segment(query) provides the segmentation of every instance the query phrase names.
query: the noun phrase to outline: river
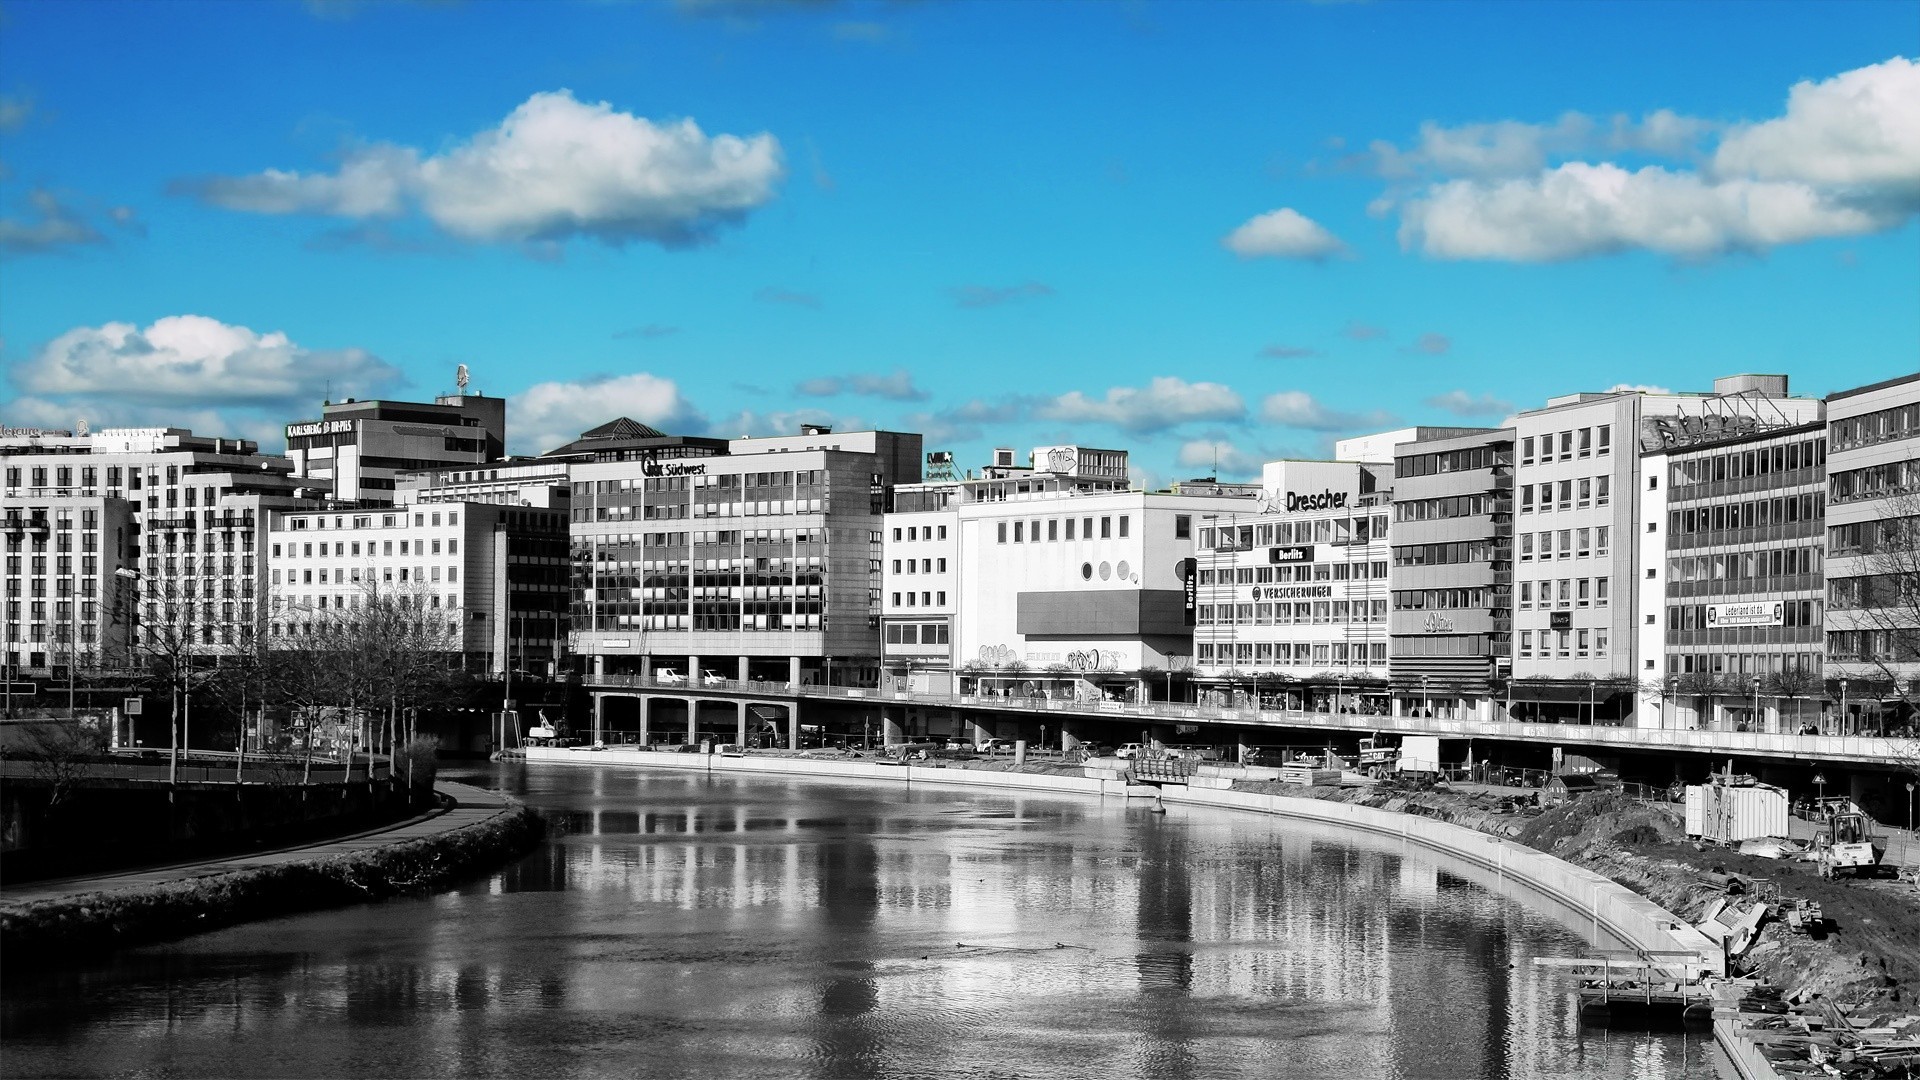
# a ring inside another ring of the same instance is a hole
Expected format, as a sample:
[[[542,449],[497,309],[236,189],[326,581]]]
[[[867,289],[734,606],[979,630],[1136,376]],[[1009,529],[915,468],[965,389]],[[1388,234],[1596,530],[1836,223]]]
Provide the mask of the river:
[[[489,878],[445,894],[249,924],[51,974],[7,969],[0,1005],[0,1071],[9,1076],[239,1077],[406,1076],[1211,1078],[1216,1077],[1713,1077],[1710,1036],[1581,1030],[1564,980],[1529,963],[1534,956],[1579,954],[1584,936],[1488,888],[1483,875],[1395,841],[1250,814],[1177,806],[1158,814],[1142,802],[620,769],[508,764],[450,771],[447,777],[506,789],[548,813],[556,828],[533,854]]]

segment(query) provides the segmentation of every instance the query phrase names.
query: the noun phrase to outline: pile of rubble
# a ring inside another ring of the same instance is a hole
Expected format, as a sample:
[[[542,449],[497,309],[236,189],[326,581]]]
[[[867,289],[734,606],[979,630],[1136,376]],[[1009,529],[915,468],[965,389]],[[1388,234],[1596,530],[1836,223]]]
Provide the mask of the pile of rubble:
[[[1920,1076],[1920,1016],[1852,1009],[1824,999],[1790,1006],[1775,989],[1760,987],[1741,999],[1735,1028],[1738,1035],[1754,1044],[1780,1077],[1835,1076],[1858,1080],[1903,1080]]]

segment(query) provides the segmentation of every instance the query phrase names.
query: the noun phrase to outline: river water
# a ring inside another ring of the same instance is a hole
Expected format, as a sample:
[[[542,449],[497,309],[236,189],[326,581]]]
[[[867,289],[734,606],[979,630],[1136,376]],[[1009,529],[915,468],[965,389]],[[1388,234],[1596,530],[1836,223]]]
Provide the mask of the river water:
[[[1486,874],[1393,841],[1249,814],[1118,801],[550,765],[499,765],[448,777],[506,789],[548,812],[557,827],[532,855],[490,878],[441,895],[249,924],[51,974],[8,969],[0,1002],[0,1072],[8,1076],[271,1077],[397,1076],[1173,1078],[1196,1077],[1713,1077],[1708,1036],[1581,1030],[1564,981],[1529,963],[1534,956],[1579,954],[1588,939],[1509,897]]]

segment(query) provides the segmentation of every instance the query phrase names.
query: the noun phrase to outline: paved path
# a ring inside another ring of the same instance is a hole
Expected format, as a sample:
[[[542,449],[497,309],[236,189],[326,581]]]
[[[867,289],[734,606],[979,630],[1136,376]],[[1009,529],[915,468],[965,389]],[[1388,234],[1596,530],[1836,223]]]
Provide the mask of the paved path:
[[[388,827],[333,840],[234,857],[125,872],[33,882],[0,890],[0,906],[20,905],[86,894],[145,888],[174,882],[300,861],[369,851],[395,844],[446,834],[508,812],[513,804],[500,794],[462,784],[443,782],[435,785],[438,792],[455,800],[455,806]]]

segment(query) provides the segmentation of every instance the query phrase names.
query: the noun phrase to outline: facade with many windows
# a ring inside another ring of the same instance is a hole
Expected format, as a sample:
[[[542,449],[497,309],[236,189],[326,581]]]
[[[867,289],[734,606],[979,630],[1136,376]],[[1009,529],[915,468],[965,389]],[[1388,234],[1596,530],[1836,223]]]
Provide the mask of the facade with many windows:
[[[1494,714],[1498,684],[1510,671],[1513,609],[1514,432],[1510,429],[1486,429],[1475,433],[1402,444],[1396,450],[1393,511],[1391,645],[1389,652],[1393,691],[1402,713],[1431,711],[1438,716],[1490,719]]]
[[[1915,704],[1920,701],[1920,373],[1831,395],[1828,399],[1827,607],[1825,621],[1828,681],[1848,703],[1838,725],[1847,732],[1915,725]]]
[[[319,419],[293,422],[284,428],[295,475],[325,480],[337,499],[373,505],[393,504],[400,475],[410,470],[480,466],[503,456],[506,425],[506,399],[461,393],[437,397],[432,403],[350,399],[326,404]]]
[[[1826,494],[1826,438],[1823,426],[1817,422],[1792,427],[1741,423],[1702,428],[1688,441],[1649,447],[1642,459],[1640,489],[1645,519],[1660,522],[1664,544],[1648,543],[1642,548],[1640,657],[1653,663],[1646,681],[1659,689],[1641,695],[1639,726],[1780,731],[1818,720],[1817,705],[1809,718],[1807,700],[1822,695],[1824,522]]]
[[[128,571],[134,569],[137,541],[132,501],[103,495],[52,494],[39,496],[0,495],[0,544],[4,550],[4,600],[0,602],[0,664],[9,670],[44,671],[77,663],[80,667],[130,666],[135,590]]]

